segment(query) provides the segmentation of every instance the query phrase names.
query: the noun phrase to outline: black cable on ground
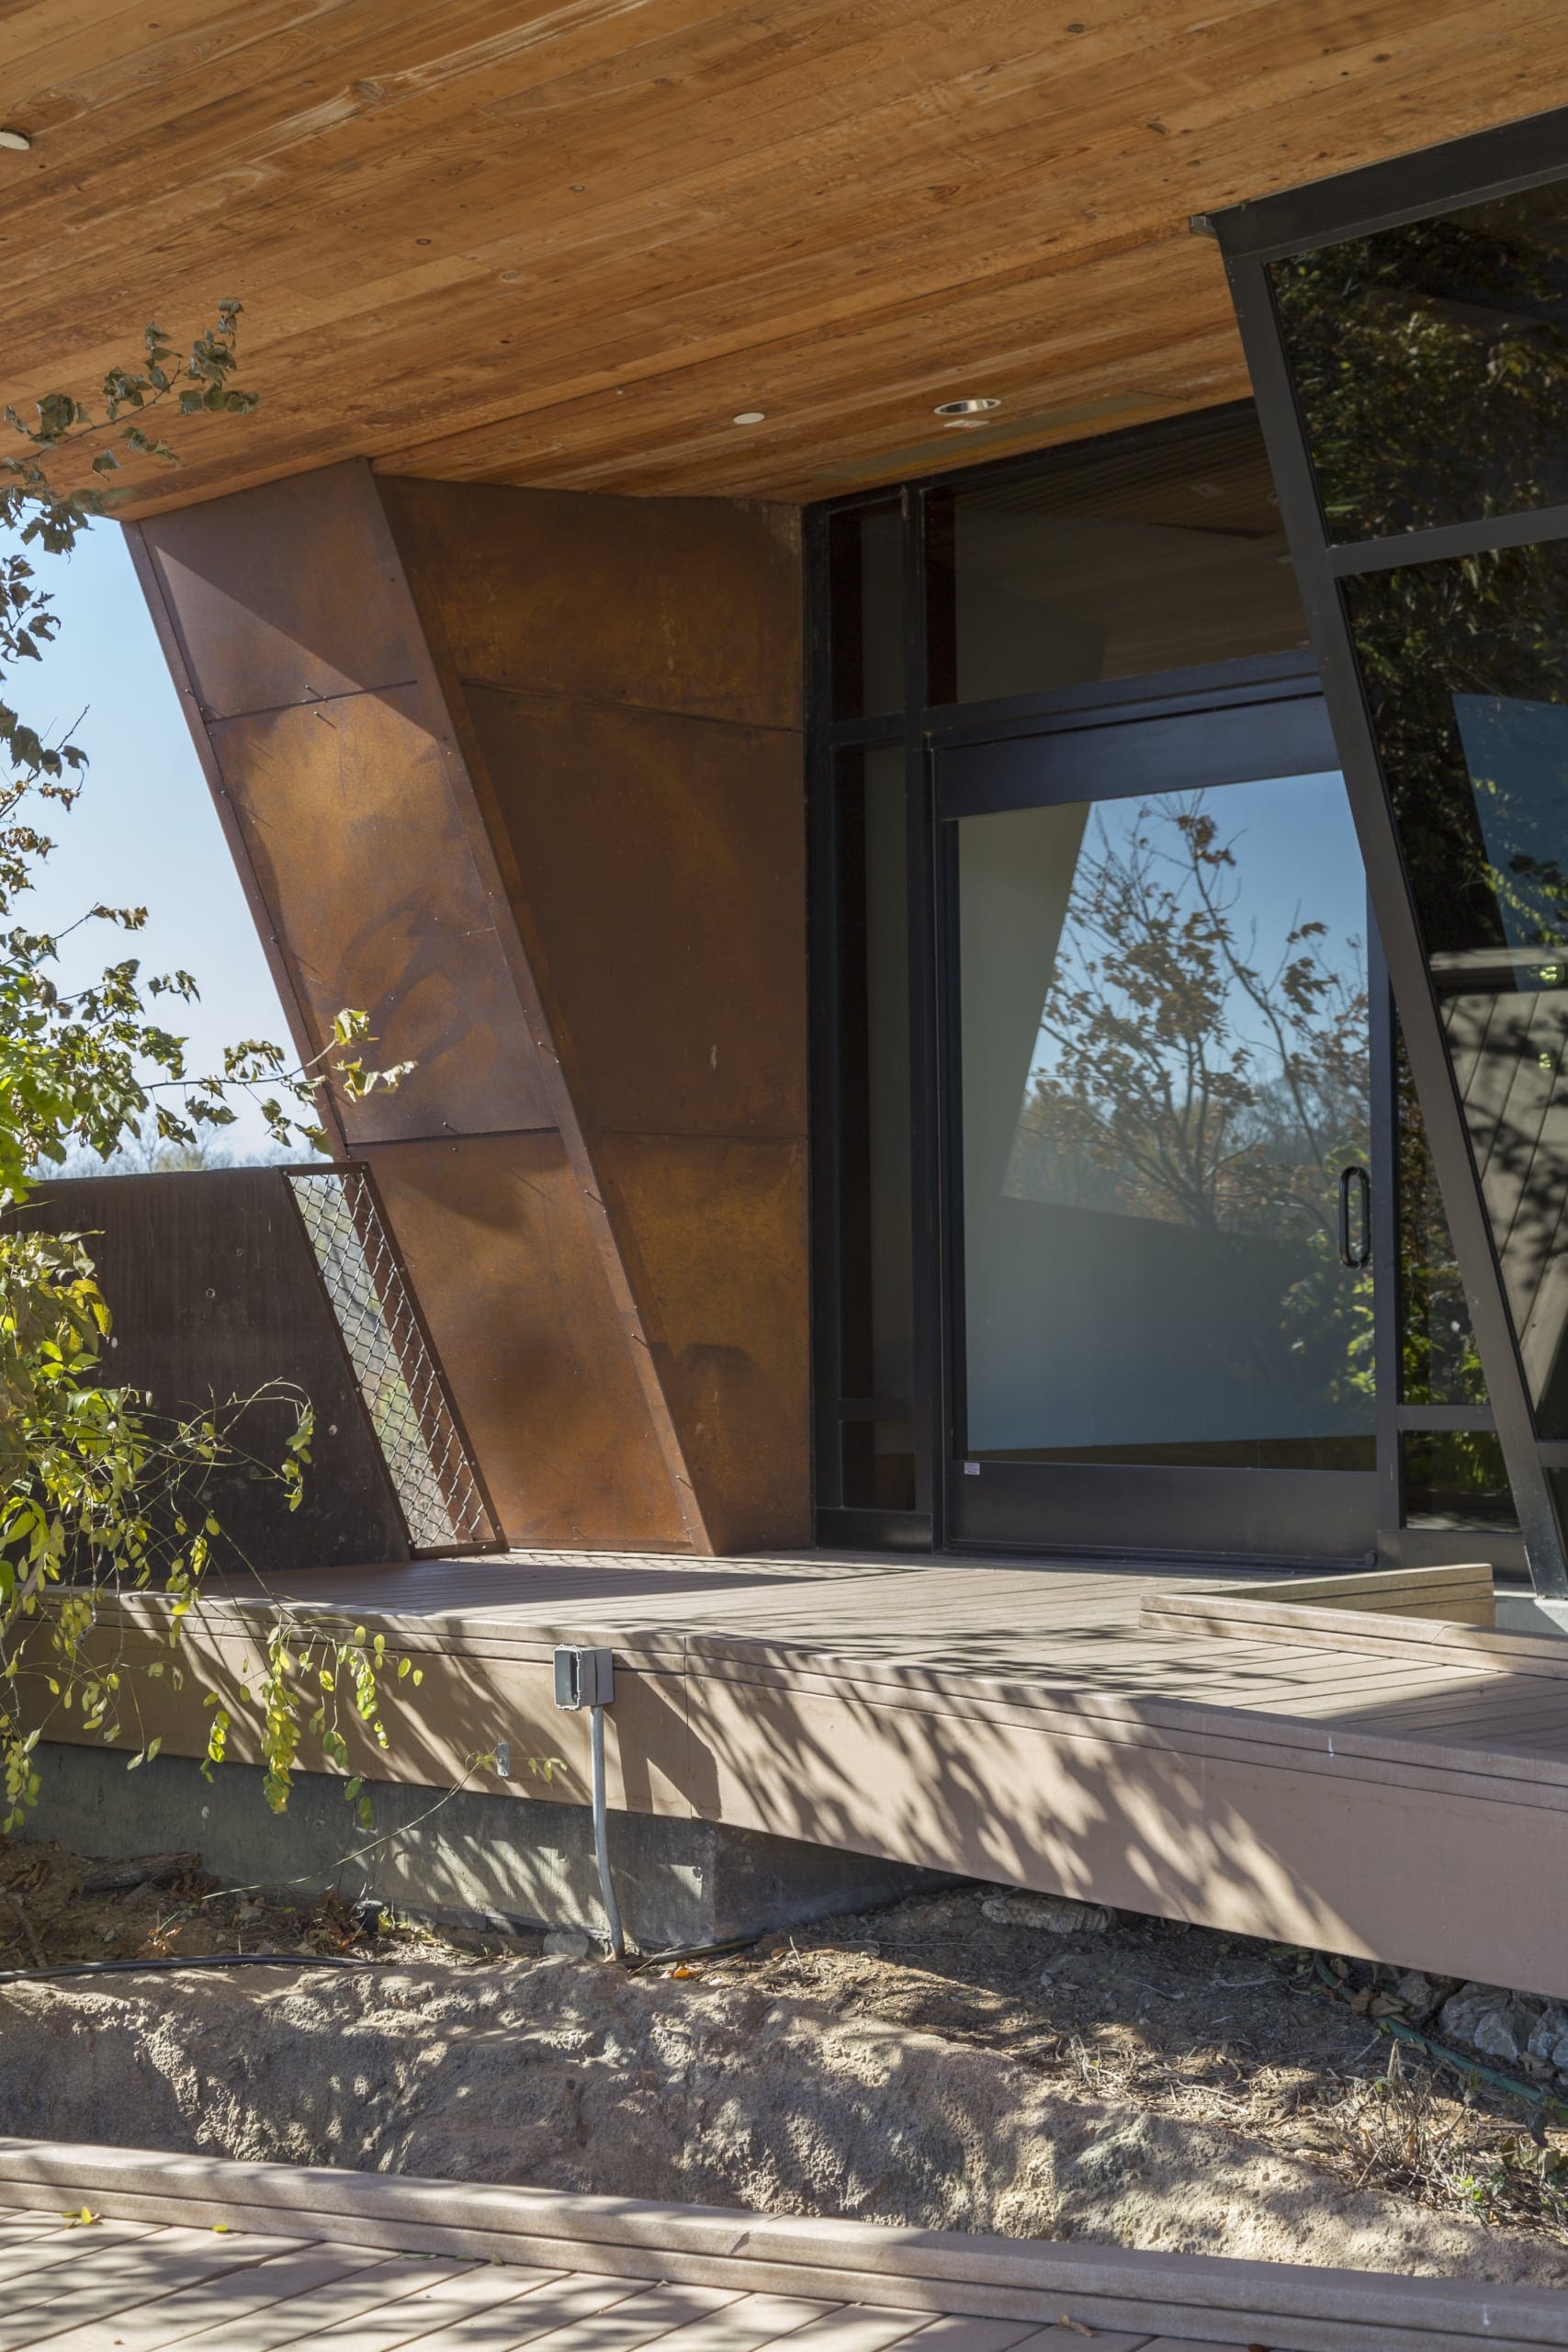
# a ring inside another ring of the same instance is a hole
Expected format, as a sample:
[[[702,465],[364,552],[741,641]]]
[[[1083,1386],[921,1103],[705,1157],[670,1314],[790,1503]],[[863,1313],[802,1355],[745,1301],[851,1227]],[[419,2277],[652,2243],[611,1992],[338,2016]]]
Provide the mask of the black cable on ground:
[[[716,1942],[643,1954],[624,1963],[626,1974],[634,1975],[657,1966],[680,1963],[690,1961],[731,1955],[752,1946],[761,1940],[767,1931],[760,1930],[755,1933]]]
[[[254,1966],[308,1968],[372,1968],[396,1965],[392,1961],[366,1959],[340,1955],[256,1952],[251,1953],[164,1956],[90,1962],[51,1967],[0,1972],[0,1985],[51,1979],[90,1977],[112,1973],[200,1970]]]
[[[171,1955],[80,1962],[51,1967],[0,1971],[0,1985],[57,1979],[92,1977],[112,1973],[227,1969],[250,1966],[361,1969],[393,1968],[410,1964],[404,1956],[384,1958],[278,1952],[229,1953]],[[761,1940],[761,1931],[724,1941],[675,1949],[639,1956],[624,1963],[627,1974],[637,1974],[651,1968],[734,1954]]]
[[[1568,2121],[1568,2105],[1551,2091],[1517,2079],[1438,2041],[1403,2019],[1387,2016],[1368,2020],[1378,2031],[1397,2041],[1418,2048],[1427,2056],[1468,2081],[1478,2081],[1536,2109],[1558,2123]],[[1313,1956],[1315,1976],[1339,2000],[1348,2003],[1353,1996],[1317,1953]]]

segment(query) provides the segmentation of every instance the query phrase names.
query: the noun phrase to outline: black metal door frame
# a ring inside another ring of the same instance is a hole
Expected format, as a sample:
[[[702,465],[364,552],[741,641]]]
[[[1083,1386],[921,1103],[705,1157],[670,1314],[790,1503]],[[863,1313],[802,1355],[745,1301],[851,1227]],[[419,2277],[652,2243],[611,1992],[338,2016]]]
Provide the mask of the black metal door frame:
[[[1224,684],[1205,672],[1119,692],[1101,685],[1056,696],[1030,720],[955,722],[931,732],[943,1097],[951,1106],[961,1101],[956,873],[957,827],[964,818],[1070,801],[1138,797],[1337,769],[1337,747],[1310,658],[1274,657],[1231,664]],[[949,1409],[942,1433],[944,1528],[953,1548],[1363,1565],[1373,1561],[1388,1479],[1381,1442],[1377,1471],[1285,1470],[965,1460],[964,1452],[964,1281],[961,1120],[951,1109],[944,1129],[942,1300]],[[1395,1178],[1391,1119],[1373,1120],[1373,1201],[1391,1199]],[[1370,1016],[1373,1092],[1388,1080],[1388,1055]],[[1389,1385],[1393,1359],[1382,1360],[1390,1314],[1376,1317],[1378,1395]],[[1379,1296],[1397,1280],[1393,1252],[1375,1260]],[[1376,1004],[1382,962],[1369,947],[1369,1006]]]
[[[959,706],[931,702],[924,569],[928,494],[975,472],[972,468],[809,508],[804,516],[808,765],[808,909],[811,942],[812,1125],[811,1146],[815,1496],[818,1540],[870,1548],[940,1548],[949,1540],[954,1349],[942,1307],[953,1296],[948,1234],[952,1168],[945,1142],[952,1001],[938,986],[937,952],[944,916],[933,776],[943,750],[1071,726],[1178,714],[1206,695],[1223,704],[1272,678],[1280,693],[1320,684],[1319,661],[1339,684],[1328,705],[1364,850],[1364,775],[1373,768],[1358,699],[1356,743],[1346,733],[1347,657],[1339,652],[1337,611],[1327,633],[1303,570],[1315,641],[1312,651]],[[874,1417],[878,1400],[847,1395],[840,1355],[837,1307],[846,1270],[840,1264],[839,876],[833,824],[836,764],[841,752],[897,751],[905,774],[914,1236],[912,1286],[917,1488],[912,1510],[854,1508],[840,1484],[840,1441],[846,1421]],[[829,536],[835,519],[897,503],[902,548],[902,685],[899,709],[880,716],[834,718],[829,616]],[[1379,1549],[1411,1564],[1461,1560],[1482,1549],[1501,1567],[1523,1569],[1525,1550],[1518,1533],[1404,1529],[1398,1440],[1404,1430],[1501,1426],[1491,1408],[1412,1408],[1400,1404],[1392,1368],[1398,1361],[1397,1304],[1386,1283],[1379,1290]],[[1393,1004],[1388,990],[1373,985],[1374,1143],[1386,1168],[1393,1163]],[[1392,1271],[1398,1256],[1393,1187],[1384,1182],[1375,1192],[1374,1254]],[[1193,420],[1179,417],[1100,437],[1130,450],[1184,432]],[[1264,413],[1265,434],[1285,502],[1293,475],[1280,440],[1293,432],[1293,411],[1284,425]],[[1434,1092],[1429,1052],[1416,1073],[1423,1106],[1454,1099],[1445,1061]],[[1039,452],[985,467],[987,479],[1039,469]],[[1451,1118],[1438,1169],[1446,1194],[1453,1192]],[[1568,533],[1568,510],[1526,526]],[[1386,874],[1372,937],[1389,921]],[[1290,399],[1265,353],[1258,374]],[[1459,1245],[1473,1261],[1478,1237],[1472,1221]],[[1231,420],[1235,407],[1205,412],[1204,422]],[[1424,969],[1414,1001],[1430,1001]],[[1553,170],[1566,150],[1557,132]],[[1488,1237],[1480,1236],[1494,1284]],[[1495,1331],[1483,1351],[1496,1359]]]
[[[1281,513],[1366,865],[1371,893],[1518,1516],[1530,1574],[1539,1591],[1568,1596],[1568,1562],[1548,1474],[1568,1466],[1568,1442],[1540,1440],[1386,786],[1343,602],[1343,583],[1370,571],[1568,538],[1568,507],[1561,505],[1407,532],[1393,537],[1332,543],[1324,520],[1268,272],[1278,260],[1568,177],[1568,116],[1560,111],[1231,209],[1198,224],[1217,235],[1226,266]]]
[[[924,716],[927,664],[922,511],[919,485],[897,491],[901,550],[901,710],[864,719],[832,721],[829,628],[829,510],[807,509],[803,532],[807,753],[807,917],[810,945],[811,1196],[814,1520],[818,1541],[870,1549],[928,1550],[942,1539],[941,1430],[946,1418],[941,1337],[934,1313],[940,1278],[939,1057],[931,1010],[935,999],[934,941],[930,914],[934,892]],[[914,1351],[912,1408],[916,1445],[915,1508],[902,1512],[852,1504],[842,1491],[841,1444],[845,1423],[880,1418],[880,1399],[850,1394],[840,1357],[839,1310],[846,1270],[841,1261],[840,1202],[842,1065],[839,1020],[843,989],[839,950],[840,890],[835,810],[840,753],[899,750],[905,778],[914,1254],[911,1274]],[[888,503],[885,492],[851,504],[872,506]]]
[[[939,898],[931,779],[933,749],[958,736],[983,738],[1103,708],[1156,710],[1204,691],[1223,692],[1259,667],[1283,675],[1290,659],[1235,662],[966,705],[932,703],[928,635],[927,502],[931,493],[975,470],[940,473],[807,509],[803,519],[811,1089],[812,1412],[814,1515],[818,1541],[867,1548],[924,1549],[943,1544],[950,1426],[949,1350],[940,1311],[946,1286],[943,1067],[935,963]],[[840,753],[901,749],[906,784],[914,1248],[912,1407],[916,1430],[917,1487],[913,1510],[898,1511],[853,1506],[843,1492],[841,1444],[845,1423],[878,1418],[882,1400],[852,1393],[843,1374],[838,1310],[846,1270],[840,1261],[840,895],[834,819],[837,763]],[[899,510],[902,681],[900,708],[879,715],[834,718],[830,628],[830,536],[834,521],[896,503]],[[1128,451],[1188,435],[1195,420],[1178,416],[1100,437]],[[986,467],[989,480],[1038,472],[1043,454],[1029,450]],[[1202,424],[1224,426],[1250,410],[1245,401],[1205,411]],[[1310,656],[1302,655],[1301,675],[1315,675]],[[1070,465],[1076,444],[1053,454]]]

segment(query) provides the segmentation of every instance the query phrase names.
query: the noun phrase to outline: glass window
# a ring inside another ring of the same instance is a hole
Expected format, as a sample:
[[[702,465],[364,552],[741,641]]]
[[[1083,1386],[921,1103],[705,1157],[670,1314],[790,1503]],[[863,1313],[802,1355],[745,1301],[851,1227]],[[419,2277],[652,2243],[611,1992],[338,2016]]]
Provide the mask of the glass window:
[[[1561,183],[1476,205],[1274,263],[1269,273],[1329,536],[1351,541],[1568,501],[1568,185]]]
[[[1051,805],[958,820],[967,1452],[978,1459],[1371,1470],[1375,1457],[1372,1272],[1343,1264],[1337,1242],[1341,1173],[1370,1159],[1364,879],[1341,778],[1328,773],[1155,797]]]
[[[1498,1438],[1487,1431],[1423,1431],[1406,1433],[1401,1440],[1406,1526],[1430,1529],[1515,1531],[1519,1524]]]
[[[839,718],[886,716],[903,707],[903,606],[904,548],[901,502],[896,497],[869,507],[843,511],[831,517],[829,540],[832,714]]]
[[[1486,1405],[1487,1393],[1469,1311],[1410,1065],[1401,1038],[1396,1048],[1400,1352],[1400,1401],[1413,1405]]]
[[[913,1434],[912,1174],[905,763],[901,746],[840,753],[837,779],[840,931],[840,1375],[841,1394],[855,1416],[841,1420],[841,1501],[848,1506],[897,1510],[915,1507]]]
[[[1300,648],[1308,638],[1261,437],[1252,417],[1188,422],[1181,433],[1111,449],[1086,447],[929,494],[927,507],[931,702],[937,704],[993,699]]]
[[[1345,582],[1346,603],[1427,946],[1453,972],[1455,957],[1497,961],[1568,944],[1568,545],[1547,544],[1364,574]]]
[[[1568,1436],[1568,546],[1546,545],[1368,574],[1346,582],[1346,600],[1472,1147],[1541,1435]]]

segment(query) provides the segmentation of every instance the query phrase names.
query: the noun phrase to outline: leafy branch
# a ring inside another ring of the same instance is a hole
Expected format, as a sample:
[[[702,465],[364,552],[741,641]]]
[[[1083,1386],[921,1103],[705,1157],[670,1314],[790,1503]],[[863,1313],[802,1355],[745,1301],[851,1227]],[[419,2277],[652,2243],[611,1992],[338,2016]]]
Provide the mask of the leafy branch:
[[[62,975],[62,951],[98,923],[132,935],[146,926],[145,909],[99,904],[59,935],[28,926],[17,910],[55,845],[46,826],[74,808],[87,761],[70,738],[51,742],[0,701],[0,1764],[4,1831],[13,1830],[39,1794],[39,1743],[64,1717],[111,1745],[134,1736],[133,1768],[157,1753],[161,1735],[144,1726],[158,1689],[184,1686],[186,1635],[204,1577],[227,1543],[207,1496],[220,1470],[274,1481],[288,1510],[300,1502],[314,1429],[309,1398],[282,1383],[181,1419],[158,1413],[149,1395],[103,1379],[111,1319],[85,1237],[28,1230],[20,1216],[35,1182],[82,1147],[107,1161],[129,1141],[186,1147],[234,1121],[236,1096],[255,1101],[275,1143],[322,1145],[317,1096],[330,1083],[350,1101],[397,1084],[407,1067],[367,1067],[368,1015],[344,1010],[325,1051],[304,1068],[266,1039],[240,1040],[209,1072],[190,1068],[185,1038],[160,1015],[198,993],[188,971],[145,976],[130,956],[80,981]],[[157,412],[243,417],[258,398],[236,382],[238,302],[227,301],[181,360],[161,327],[149,325],[141,363],[109,369],[95,407],[55,390],[37,401],[35,423],[4,412],[28,453],[0,461],[0,678],[41,655],[60,623],[27,551],[65,556],[118,492],[104,486],[129,458],[178,463],[154,422]],[[348,1769],[352,1726],[378,1747],[387,1743],[379,1691],[385,1648],[299,1634],[283,1611],[233,1700],[249,1710],[269,1803],[281,1809],[306,1739],[363,1810],[362,1785]],[[260,1403],[282,1412],[286,1430],[269,1461],[248,1449],[243,1424]],[[224,1760],[234,1726],[233,1705],[212,1691],[206,1769]],[[96,444],[85,488],[61,487],[51,469],[78,443]],[[136,1611],[137,1593],[156,1594],[156,1609]]]

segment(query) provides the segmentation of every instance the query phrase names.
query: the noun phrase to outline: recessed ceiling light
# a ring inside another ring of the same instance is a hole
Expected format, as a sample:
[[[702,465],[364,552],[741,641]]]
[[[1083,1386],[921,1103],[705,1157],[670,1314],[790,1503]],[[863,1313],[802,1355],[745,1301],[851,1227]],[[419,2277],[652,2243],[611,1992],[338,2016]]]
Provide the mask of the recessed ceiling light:
[[[766,413],[759,411],[751,410],[736,413],[731,421],[736,424],[743,426],[758,424],[766,420]]]
[[[30,137],[17,129],[0,129],[0,148],[21,152],[28,152],[32,144]]]
[[[972,397],[948,401],[936,405],[932,413],[944,419],[975,417],[996,410],[1001,405],[1000,399],[992,397]]]

